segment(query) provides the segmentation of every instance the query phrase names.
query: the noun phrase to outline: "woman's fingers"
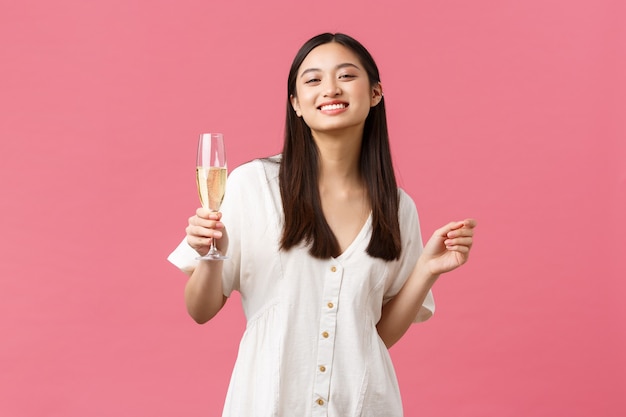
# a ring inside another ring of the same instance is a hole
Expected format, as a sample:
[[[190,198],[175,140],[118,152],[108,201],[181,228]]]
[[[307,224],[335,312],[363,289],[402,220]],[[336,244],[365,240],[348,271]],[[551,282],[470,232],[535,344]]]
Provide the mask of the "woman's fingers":
[[[473,238],[471,237],[458,237],[460,238],[446,239],[444,243],[448,249],[449,249],[460,246],[468,247],[472,247],[471,246],[473,242]]]
[[[228,242],[225,226],[220,220],[222,216],[220,212],[215,212],[202,208],[198,208],[194,216],[189,217],[188,221],[188,225],[185,230],[187,235],[187,243],[201,255],[206,254],[210,246],[213,239],[222,244],[227,246]]]
[[[220,212],[212,211],[208,209],[200,207],[196,211],[196,216],[200,218],[207,219],[217,220],[221,219],[222,215],[222,213]]]
[[[456,250],[465,253],[469,251],[473,243],[474,229],[476,226],[476,221],[473,219],[467,219],[459,223],[462,225],[449,231],[446,235],[447,239],[443,242],[448,250]]]
[[[218,222],[215,227],[193,226],[191,225],[187,227],[186,232],[188,236],[203,238],[214,238],[218,239],[222,237],[222,232],[215,228],[223,228],[223,225],[220,227]]]
[[[221,222],[215,219],[206,219],[194,216],[189,219],[189,227],[195,228],[214,229],[221,229],[225,226]]]
[[[462,236],[473,236],[473,230],[476,225],[476,221],[473,219],[467,219],[462,221],[455,221],[451,222],[436,230],[433,234],[435,236],[439,236],[445,238],[454,238]]]
[[[477,223],[474,219],[467,219],[460,222],[460,226],[449,231],[446,235],[447,239],[443,242],[447,250],[454,251],[464,254],[468,254],[470,251],[473,243],[474,229]]]
[[[438,229],[433,233],[433,237],[437,237],[442,238],[450,237],[449,234],[460,227],[462,227],[462,223],[460,222],[451,222],[447,224]]]
[[[187,240],[190,245],[191,246],[197,249],[208,248],[213,238],[218,239],[223,238],[223,232],[219,229],[224,229],[224,224],[219,221],[221,217],[221,213],[217,212],[213,212],[203,208],[196,209],[196,215],[192,216],[188,219],[188,225],[186,228]]]
[[[189,218],[188,221],[189,226],[198,226],[206,228],[218,228],[216,229],[223,228],[223,224],[219,221],[222,216],[221,212],[214,212],[204,208],[200,208],[196,210],[196,215]]]
[[[473,236],[474,232],[474,228],[476,227],[476,221],[472,219],[468,219],[460,222],[453,222],[446,226],[454,225],[452,228],[444,226],[444,228],[450,229],[446,232],[445,237],[452,238],[464,236]]]
[[[474,219],[466,219],[463,221],[464,227],[472,229],[476,227],[477,225],[477,221]]]

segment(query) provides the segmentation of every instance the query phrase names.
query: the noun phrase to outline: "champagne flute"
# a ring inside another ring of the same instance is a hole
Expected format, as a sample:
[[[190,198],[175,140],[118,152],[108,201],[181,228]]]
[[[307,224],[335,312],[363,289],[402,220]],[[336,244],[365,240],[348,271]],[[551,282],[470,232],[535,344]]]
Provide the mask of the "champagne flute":
[[[198,191],[201,203],[203,207],[215,212],[219,211],[224,196],[227,176],[227,168],[223,135],[220,133],[202,133],[199,138],[197,157],[196,176]],[[209,252],[205,255],[197,258],[203,260],[219,260],[228,259],[229,257],[221,253],[215,246],[215,239],[212,238]]]

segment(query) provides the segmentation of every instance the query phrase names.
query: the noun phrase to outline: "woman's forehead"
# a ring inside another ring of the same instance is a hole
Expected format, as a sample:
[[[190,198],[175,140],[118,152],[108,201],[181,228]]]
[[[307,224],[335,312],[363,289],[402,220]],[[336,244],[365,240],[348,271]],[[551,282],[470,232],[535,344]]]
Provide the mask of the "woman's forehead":
[[[307,55],[300,66],[298,73],[300,74],[304,71],[312,69],[320,69],[318,70],[332,69],[345,64],[349,64],[360,69],[362,66],[358,56],[350,49],[336,42],[330,42],[316,47]]]

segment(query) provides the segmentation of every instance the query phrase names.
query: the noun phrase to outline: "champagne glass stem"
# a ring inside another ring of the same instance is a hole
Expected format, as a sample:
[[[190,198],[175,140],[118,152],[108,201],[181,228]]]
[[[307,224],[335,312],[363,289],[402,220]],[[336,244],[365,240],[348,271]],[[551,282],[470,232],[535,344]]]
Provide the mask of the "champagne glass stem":
[[[212,237],[211,240],[210,249],[208,253],[209,256],[216,256],[220,254],[218,250],[217,249],[215,239],[216,241],[216,239]]]

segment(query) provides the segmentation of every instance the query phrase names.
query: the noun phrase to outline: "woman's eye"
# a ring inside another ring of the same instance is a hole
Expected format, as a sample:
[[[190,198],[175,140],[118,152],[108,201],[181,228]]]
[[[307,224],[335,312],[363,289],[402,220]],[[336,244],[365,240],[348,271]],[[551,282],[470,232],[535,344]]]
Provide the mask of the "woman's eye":
[[[348,79],[355,78],[356,76],[352,74],[343,74],[338,77],[341,79]]]
[[[315,83],[320,81],[321,80],[316,78],[312,78],[305,81],[305,84]]]

